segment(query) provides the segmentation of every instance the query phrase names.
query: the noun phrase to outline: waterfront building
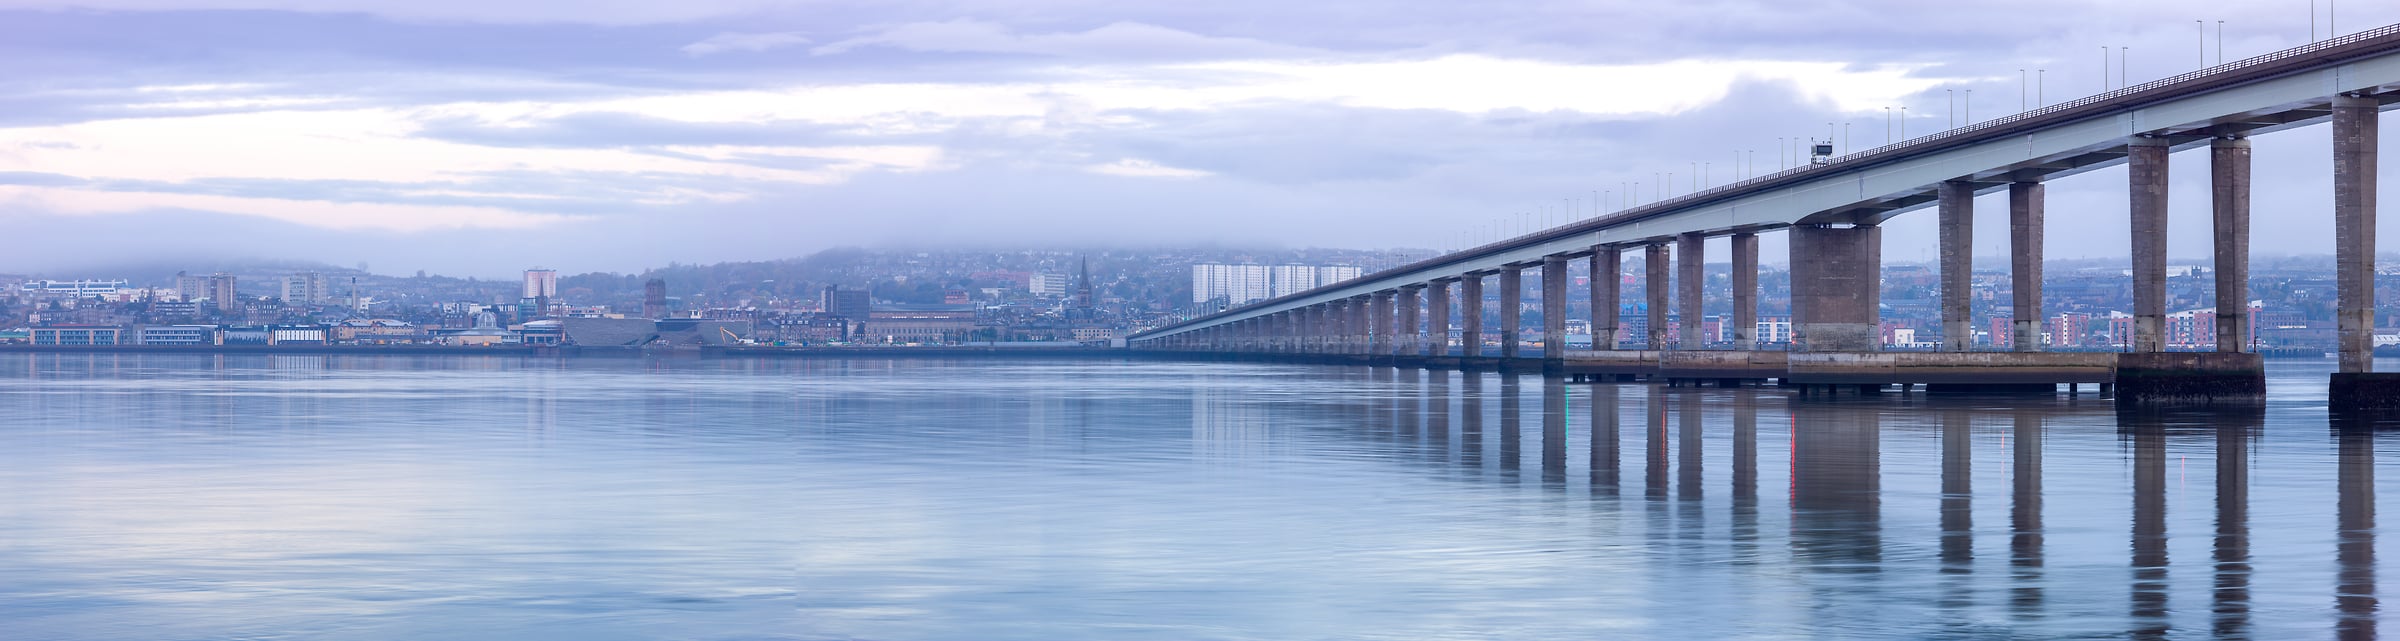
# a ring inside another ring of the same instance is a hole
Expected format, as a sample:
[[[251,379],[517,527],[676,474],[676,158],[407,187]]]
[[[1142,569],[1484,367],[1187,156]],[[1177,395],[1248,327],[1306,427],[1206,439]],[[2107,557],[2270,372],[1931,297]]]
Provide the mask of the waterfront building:
[[[829,285],[822,290],[819,303],[821,312],[830,316],[848,319],[867,319],[870,312],[870,293],[865,290],[845,289],[835,285]]]
[[[335,342],[361,344],[402,344],[419,342],[425,335],[424,331],[416,325],[397,319],[350,319],[331,325],[329,338]]]
[[[221,345],[222,341],[218,327],[213,325],[154,325],[140,327],[136,335],[137,344],[145,345],[191,346],[214,345]]]
[[[125,328],[109,325],[55,325],[29,328],[29,342],[34,345],[66,346],[118,345],[122,342]]]
[[[933,343],[956,342],[975,329],[979,320],[977,311],[972,306],[915,305],[911,306],[893,306],[872,311],[861,333],[876,342],[897,343]]]

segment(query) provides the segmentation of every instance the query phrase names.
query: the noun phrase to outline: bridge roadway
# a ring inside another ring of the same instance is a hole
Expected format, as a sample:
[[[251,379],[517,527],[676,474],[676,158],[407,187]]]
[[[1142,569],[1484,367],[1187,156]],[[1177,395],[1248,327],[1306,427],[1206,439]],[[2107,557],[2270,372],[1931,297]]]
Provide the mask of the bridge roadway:
[[[1620,336],[1619,304],[1594,304],[1591,325],[1599,352],[1614,351],[1625,338],[1650,351],[1700,344],[1701,323],[1683,323],[1678,336],[1668,336],[1670,305],[1685,319],[1699,319],[1704,239],[1731,236],[1735,306],[1729,334],[1736,349],[1755,347],[1757,233],[1779,229],[1788,234],[1792,271],[1792,349],[1804,353],[1862,354],[1879,351],[1880,222],[1931,204],[1939,213],[1944,352],[1967,352],[1974,195],[2008,192],[2013,268],[2012,347],[2027,364],[2073,357],[2040,357],[2043,181],[2122,163],[2128,165],[2134,301],[2132,351],[2112,374],[2167,385],[2120,398],[2252,398],[2264,393],[2259,359],[2242,351],[2249,332],[2247,310],[2220,307],[2215,321],[2219,353],[2205,357],[2165,353],[2165,231],[2169,152],[2208,146],[2218,300],[2247,301],[2251,135],[2326,122],[2332,123],[2340,365],[2328,392],[2337,406],[2400,405],[2400,376],[2371,372],[2376,147],[2380,113],[2400,103],[2400,25],[2392,25],[2075,100],[1725,185],[1148,330],[1129,337],[1136,350],[1256,354],[1421,356],[1436,359],[1485,359],[1484,279],[1499,279],[1499,363],[1518,359],[1523,271],[1537,268],[1542,285],[1545,370],[1567,371],[1573,361],[1612,362],[1622,355],[1568,356],[1563,344],[1568,261],[1585,262],[1594,301],[1615,301],[1624,251],[1642,252],[1649,306],[1644,336]],[[1459,350],[1448,339],[1452,284],[1462,293]],[[1670,245],[1683,287],[1669,301]]]

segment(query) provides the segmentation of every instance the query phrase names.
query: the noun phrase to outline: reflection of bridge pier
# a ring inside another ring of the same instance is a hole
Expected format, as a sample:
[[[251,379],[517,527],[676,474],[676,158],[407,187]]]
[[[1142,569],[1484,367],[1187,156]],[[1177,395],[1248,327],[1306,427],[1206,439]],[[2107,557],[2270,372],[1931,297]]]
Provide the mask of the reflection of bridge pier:
[[[2379,601],[2376,595],[2375,551],[2374,432],[2361,426],[2337,429],[2337,476],[2338,482],[2336,553],[2337,573],[2335,591],[2336,639],[2376,639]]]
[[[1667,453],[1667,418],[1665,392],[1657,386],[1647,387],[1645,403],[1645,445],[1644,497],[1654,503],[1662,502],[1668,497],[1670,466]]]
[[[1941,412],[1941,493],[1939,501],[1940,540],[1939,544],[1940,572],[1948,578],[1941,603],[1945,609],[1963,608],[1970,604],[1965,575],[1973,572],[1972,471],[1972,415],[1962,409],[1946,409]]]
[[[1594,386],[1589,411],[1591,429],[1588,471],[1591,491],[1594,495],[1615,498],[1619,493],[1621,480],[1620,459],[1620,419],[1621,405],[1618,386]]]
[[[2013,583],[2010,600],[2011,610],[2021,617],[2039,616],[2044,598],[2042,587],[2044,557],[2042,456],[2045,436],[2043,413],[2032,408],[2021,408],[2012,412],[2012,487],[2010,513],[2010,564]]]
[[[2229,639],[2248,638],[2250,625],[2250,567],[2248,514],[2249,474],[2249,443],[2258,432],[2259,423],[2238,421],[2217,425],[2215,437],[2215,534],[2212,544],[2214,578],[2212,596],[2212,633],[2216,638]],[[2240,416],[2263,419],[2263,415],[2244,413]]]
[[[1756,394],[1736,393],[1733,408],[1731,538],[1736,560],[1740,562],[1756,561],[1758,530],[1758,447]],[[1599,386],[1595,389],[1610,388],[1614,386]]]
[[[1499,450],[1499,466],[1504,479],[1512,481],[1517,479],[1521,467],[1522,425],[1522,385],[1519,376],[1512,374],[1501,374],[1500,379],[1499,419],[1500,423]]]
[[[1541,473],[1543,485],[1547,488],[1557,489],[1565,487],[1566,452],[1568,439],[1569,404],[1564,380],[1553,377],[1544,377],[1541,390],[1542,412],[1541,434]]]
[[[2131,541],[2132,582],[2129,609],[2132,639],[2163,639],[2169,632],[2168,558],[2166,520],[2166,436],[2163,424],[2138,424],[2122,427],[2130,433],[2133,461],[2133,513]]]
[[[1482,460],[1484,413],[1482,399],[1484,386],[1483,374],[1469,372],[1462,376],[1459,450],[1461,455],[1460,466],[1472,473],[1481,474]]]
[[[1877,572],[1881,557],[1880,504],[1880,417],[1877,412],[1848,407],[1796,403],[1791,410],[1794,418],[1791,481],[1791,544],[1797,558],[1823,571]]]
[[[1451,438],[1451,372],[1437,369],[1426,372],[1428,379],[1424,430],[1427,443],[1425,450],[1428,456],[1435,458],[1441,463],[1448,463]]]

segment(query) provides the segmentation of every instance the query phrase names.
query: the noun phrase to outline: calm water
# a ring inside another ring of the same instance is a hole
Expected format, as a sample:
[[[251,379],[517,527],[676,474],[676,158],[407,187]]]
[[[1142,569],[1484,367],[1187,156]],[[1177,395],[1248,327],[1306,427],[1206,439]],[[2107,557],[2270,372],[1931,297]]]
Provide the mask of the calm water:
[[[11,639],[820,639],[2369,638],[2377,632],[2379,583],[2399,554],[2377,555],[2376,499],[2400,478],[2375,452],[2398,435],[2328,425],[2321,363],[2276,364],[2265,412],[2121,418],[2104,400],[1929,399],[1918,395],[1797,404],[1775,390],[1668,389],[1642,385],[1564,385],[1540,378],[1303,366],[1064,362],[527,360],[491,358],[0,355],[0,637]]]

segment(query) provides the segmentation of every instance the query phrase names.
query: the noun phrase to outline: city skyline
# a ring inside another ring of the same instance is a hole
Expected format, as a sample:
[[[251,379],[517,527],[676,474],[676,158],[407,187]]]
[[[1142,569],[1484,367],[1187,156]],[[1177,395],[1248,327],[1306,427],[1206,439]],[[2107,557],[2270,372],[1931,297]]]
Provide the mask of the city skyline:
[[[833,246],[961,246],[996,242],[1119,246],[1179,242],[1444,248],[1620,206],[1632,190],[1640,202],[1800,162],[1788,142],[1824,136],[1843,152],[2149,79],[2309,41],[2312,19],[2301,7],[2048,3],[2004,21],[1952,21],[1953,7],[1861,2],[1802,19],[1787,8],[1740,2],[1661,7],[1620,2],[1514,11],[1426,4],[1403,11],[1344,12],[1341,33],[1306,27],[1340,9],[1312,6],[1286,23],[1231,20],[1157,6],[1065,3],[1025,9],[825,5],[800,9],[736,2],[661,7],[534,3],[508,7],[359,1],[338,4],[44,0],[0,3],[0,30],[14,53],[0,118],[0,218],[14,229],[0,271],[103,265],[139,256],[196,260],[265,255],[410,271],[497,274],[535,263],[617,272],[666,263],[773,259]],[[2330,226],[2322,136],[2259,136],[2256,252],[2313,253]],[[2052,216],[2095,219],[2091,230],[2052,230],[2050,256],[2114,256],[2127,244],[2119,167],[2053,182]],[[2202,256],[2206,198],[2196,171],[2180,169],[2170,196],[2169,251]],[[1886,256],[1904,259],[1933,236],[1929,215],[1891,221]],[[2400,21],[2400,8],[2353,4],[2315,37]],[[2106,79],[2095,47],[2121,47]],[[2002,220],[1985,215],[1978,238],[1999,239]],[[1766,235],[1766,255],[1782,254],[1781,235]]]

